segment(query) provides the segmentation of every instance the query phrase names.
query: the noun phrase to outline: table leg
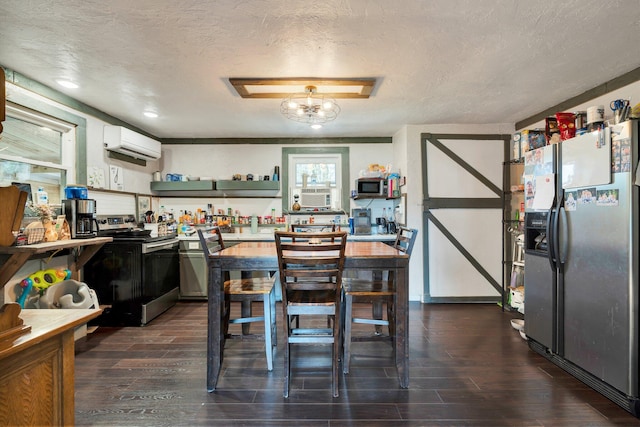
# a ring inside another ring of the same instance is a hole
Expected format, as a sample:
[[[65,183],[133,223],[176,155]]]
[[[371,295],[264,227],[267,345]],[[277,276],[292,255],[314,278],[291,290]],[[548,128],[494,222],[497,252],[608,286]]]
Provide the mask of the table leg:
[[[224,333],[223,328],[222,316],[224,312],[224,292],[222,274],[221,269],[213,266],[209,266],[208,293],[208,327],[207,350],[207,391],[212,392],[215,390],[220,372],[222,361],[224,341],[222,338]]]
[[[409,333],[408,286],[409,281],[408,276],[409,272],[407,267],[401,267],[396,270],[396,291],[395,296],[396,318],[395,349],[396,365],[401,388],[409,388]]]

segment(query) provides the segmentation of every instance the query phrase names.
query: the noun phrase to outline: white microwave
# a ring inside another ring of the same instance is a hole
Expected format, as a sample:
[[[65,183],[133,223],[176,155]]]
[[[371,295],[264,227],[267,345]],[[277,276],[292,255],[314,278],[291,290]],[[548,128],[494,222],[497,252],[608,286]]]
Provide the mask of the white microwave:
[[[331,188],[322,187],[320,188],[304,188],[300,189],[300,206],[303,208],[331,208]]]

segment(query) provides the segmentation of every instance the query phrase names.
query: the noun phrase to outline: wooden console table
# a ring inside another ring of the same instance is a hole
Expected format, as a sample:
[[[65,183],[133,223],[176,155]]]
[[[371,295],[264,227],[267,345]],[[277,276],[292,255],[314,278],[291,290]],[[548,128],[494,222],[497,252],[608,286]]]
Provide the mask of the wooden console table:
[[[98,316],[103,311],[99,309],[32,309],[21,311],[20,316],[31,328],[31,332],[16,339],[10,347],[0,350],[0,425],[7,426],[36,425],[51,426],[74,425],[74,328],[81,325]]]
[[[19,311],[19,306],[17,312],[25,327],[25,333],[17,338],[0,342],[0,425],[18,426],[23,425],[74,425],[74,329],[101,314],[102,309],[36,309]],[[79,280],[79,271],[104,244],[113,241],[109,236],[87,239],[75,239],[21,246],[0,247],[0,256],[3,260],[0,266],[0,291],[29,259],[38,254],[54,253],[65,248],[75,250],[69,260],[69,268],[73,279]]]

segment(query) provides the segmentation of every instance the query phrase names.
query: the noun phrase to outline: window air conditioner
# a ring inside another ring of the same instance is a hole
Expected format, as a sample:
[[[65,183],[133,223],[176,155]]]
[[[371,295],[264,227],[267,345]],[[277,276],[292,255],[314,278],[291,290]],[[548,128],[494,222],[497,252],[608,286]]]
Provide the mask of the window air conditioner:
[[[304,188],[300,189],[300,204],[302,208],[331,208],[331,188],[322,187],[324,188]]]
[[[161,143],[158,141],[121,126],[116,126],[108,125],[104,127],[104,145],[107,150],[116,152],[140,159],[147,160],[158,160],[161,156]]]

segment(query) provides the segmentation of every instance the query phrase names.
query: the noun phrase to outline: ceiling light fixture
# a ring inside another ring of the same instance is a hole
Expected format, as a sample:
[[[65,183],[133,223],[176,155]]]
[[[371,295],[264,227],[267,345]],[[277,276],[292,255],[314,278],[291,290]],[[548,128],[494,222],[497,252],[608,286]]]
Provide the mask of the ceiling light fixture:
[[[292,120],[311,125],[314,129],[318,129],[314,125],[321,125],[326,122],[334,120],[340,112],[340,108],[334,99],[328,96],[318,94],[316,86],[309,85],[305,87],[304,93],[297,93],[291,94],[282,101],[280,110],[283,115]]]
[[[73,89],[75,89],[79,87],[78,85],[68,80],[63,79],[59,79],[55,81],[60,85],[66,88]]]
[[[146,117],[151,118],[157,118],[158,116],[158,114],[152,111],[146,111],[143,113]]]

